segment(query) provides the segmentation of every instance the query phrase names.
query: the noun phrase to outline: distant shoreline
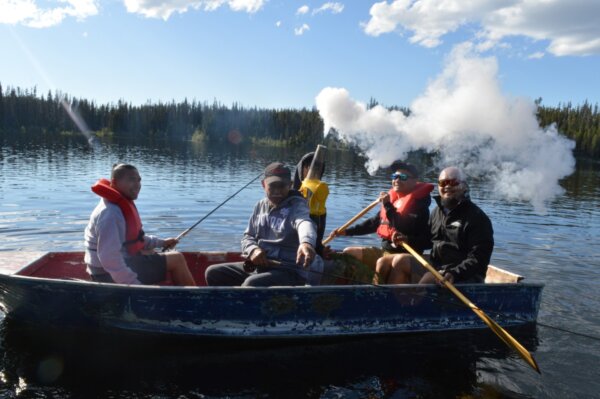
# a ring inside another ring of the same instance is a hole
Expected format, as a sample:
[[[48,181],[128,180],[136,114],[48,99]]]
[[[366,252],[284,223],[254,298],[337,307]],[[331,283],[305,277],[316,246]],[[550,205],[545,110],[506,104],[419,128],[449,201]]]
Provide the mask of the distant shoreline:
[[[31,134],[40,134],[53,136],[68,135],[83,132],[90,137],[126,137],[150,139],[177,139],[201,142],[238,144],[248,142],[278,147],[291,146],[302,148],[312,148],[319,143],[338,148],[353,147],[342,141],[333,129],[323,138],[324,125],[317,109],[269,109],[239,106],[236,102],[230,108],[216,101],[212,103],[192,101],[134,105],[121,100],[116,104],[105,104],[99,105],[92,101],[68,96],[58,92],[48,92],[46,96],[37,93],[36,87],[31,90],[12,87],[7,87],[4,91],[0,83],[0,134],[5,136]],[[555,123],[559,133],[575,141],[577,155],[600,157],[600,112],[598,104],[592,105],[586,101],[581,105],[573,105],[569,102],[556,107],[542,106],[541,98],[536,100],[538,121],[543,129]],[[410,114],[410,109],[403,107],[394,106],[387,108]],[[367,106],[371,108],[379,104],[372,98]]]

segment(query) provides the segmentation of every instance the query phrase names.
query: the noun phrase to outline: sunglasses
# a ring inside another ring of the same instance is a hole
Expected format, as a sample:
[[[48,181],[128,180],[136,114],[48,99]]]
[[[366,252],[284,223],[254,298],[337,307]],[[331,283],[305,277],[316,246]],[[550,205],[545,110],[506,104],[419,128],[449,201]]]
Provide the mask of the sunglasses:
[[[400,179],[402,181],[406,181],[410,178],[412,178],[413,177],[406,174],[396,172],[391,175],[392,180]]]
[[[441,187],[443,188],[447,186],[453,187],[459,185],[460,183],[460,181],[456,179],[447,179],[443,180],[439,180],[438,183],[439,187]]]

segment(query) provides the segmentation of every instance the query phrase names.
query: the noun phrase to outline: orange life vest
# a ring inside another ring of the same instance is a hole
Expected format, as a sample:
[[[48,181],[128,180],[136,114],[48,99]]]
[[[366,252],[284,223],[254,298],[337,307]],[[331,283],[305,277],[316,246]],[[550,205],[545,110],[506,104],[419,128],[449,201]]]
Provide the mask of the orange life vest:
[[[389,190],[390,200],[399,215],[404,215],[411,211],[411,209],[415,201],[425,197],[433,190],[434,186],[431,184],[418,182],[412,192],[406,195],[399,193],[392,189]],[[386,214],[385,208],[382,203],[380,211],[380,224],[377,230],[377,234],[381,237],[385,239],[391,240],[393,234],[396,230],[391,226]]]
[[[110,181],[106,179],[100,179],[91,187],[92,191],[101,197],[119,206],[124,216],[126,223],[126,240],[123,244],[127,249],[129,254],[134,255],[140,252],[144,246],[143,238],[144,234],[140,217],[136,207],[133,201],[126,198],[117,190],[110,185]]]

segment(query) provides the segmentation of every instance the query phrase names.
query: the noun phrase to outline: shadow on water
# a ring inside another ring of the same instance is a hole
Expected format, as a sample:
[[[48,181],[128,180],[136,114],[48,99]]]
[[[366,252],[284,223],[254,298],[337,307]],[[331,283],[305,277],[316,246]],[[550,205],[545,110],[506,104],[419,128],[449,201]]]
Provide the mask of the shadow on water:
[[[40,330],[18,325],[5,319],[2,328],[3,358],[3,376],[0,393],[9,397],[70,397],[155,398],[235,397],[258,397],[361,398],[365,397],[474,398],[524,397],[501,388],[478,382],[478,361],[507,361],[506,357],[515,357],[490,331],[451,332],[309,342],[303,341],[268,342],[262,341],[176,339],[157,336]],[[526,328],[511,329],[511,333],[523,344],[532,350],[537,347],[537,330],[531,326]]]

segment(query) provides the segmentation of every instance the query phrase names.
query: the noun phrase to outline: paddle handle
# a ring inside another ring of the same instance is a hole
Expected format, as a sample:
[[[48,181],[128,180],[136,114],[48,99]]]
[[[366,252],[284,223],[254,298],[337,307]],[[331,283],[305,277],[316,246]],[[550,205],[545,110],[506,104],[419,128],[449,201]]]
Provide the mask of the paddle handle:
[[[356,221],[378,204],[381,200],[377,199],[366,207],[352,218],[346,223],[342,226],[337,229],[336,230],[340,232],[344,231]],[[331,241],[335,236],[330,235],[327,239],[323,240],[322,244],[325,245]]]

